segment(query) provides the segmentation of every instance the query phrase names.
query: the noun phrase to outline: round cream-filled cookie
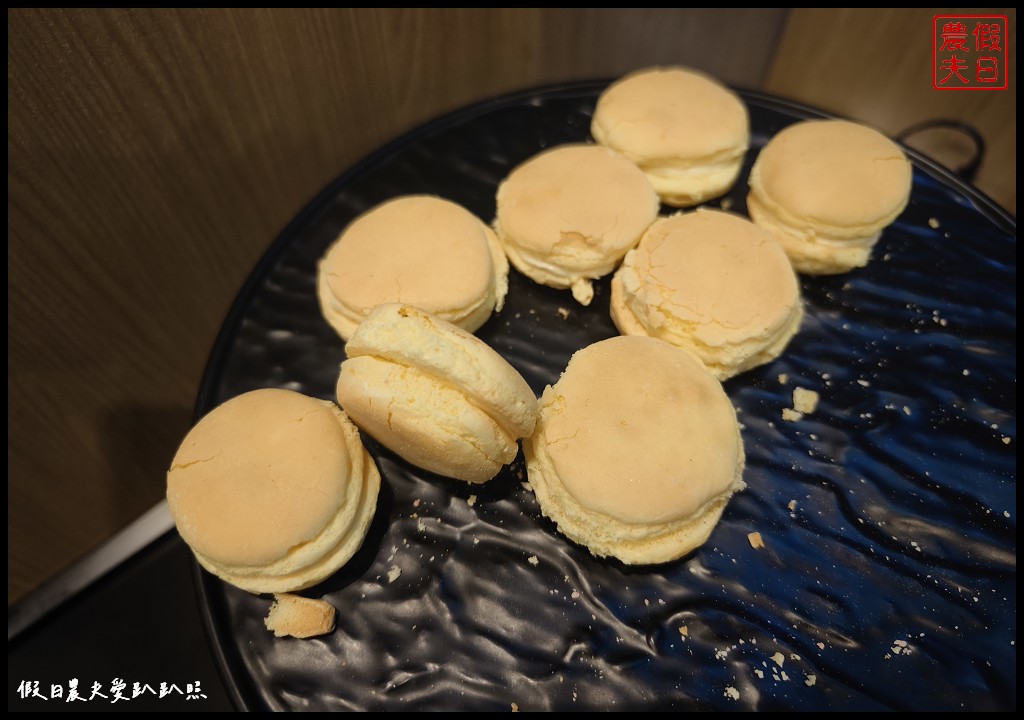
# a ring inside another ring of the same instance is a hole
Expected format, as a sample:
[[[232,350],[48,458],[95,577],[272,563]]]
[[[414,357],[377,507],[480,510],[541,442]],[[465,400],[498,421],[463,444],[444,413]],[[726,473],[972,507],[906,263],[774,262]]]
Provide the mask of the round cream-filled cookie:
[[[545,151],[515,168],[498,188],[495,227],[500,242],[513,266],[536,282],[556,288],[569,288],[578,302],[587,306],[593,298],[592,280],[610,273],[658,214],[658,200],[646,178],[631,162],[606,148],[592,145],[564,145]]]
[[[559,381],[545,390],[535,432],[524,444],[530,481],[543,513],[556,523],[560,532],[598,556],[612,556],[628,564],[662,563],[681,557],[706,542],[732,494],[743,488],[744,451],[736,414],[720,383],[689,353],[655,338],[616,337],[587,346],[574,354]]]
[[[736,183],[749,142],[749,119],[746,107],[738,95],[703,73],[681,67],[655,67],[634,72],[611,84],[598,98],[590,130],[596,141],[617,151],[636,164],[646,175],[663,203],[678,207],[692,206],[727,192]]]
[[[188,433],[175,456],[167,476],[167,502],[179,532],[203,567],[230,583],[253,593],[288,592],[310,587],[337,571],[361,546],[375,512],[381,479],[375,464],[362,445],[356,428],[335,404],[283,389],[262,389],[240,395],[213,409]]]
[[[648,230],[636,249],[629,252],[613,279],[610,305],[613,322],[624,335],[652,336],[693,352],[720,381],[779,357],[799,328],[804,313],[797,278],[780,244],[768,233],[742,217],[719,211],[701,209],[657,220]]]
[[[435,196],[413,195],[395,198],[376,207],[355,219],[325,253],[318,266],[318,295],[323,316],[343,339],[347,340],[370,311],[377,305],[396,302],[410,303],[471,332],[476,331],[494,312],[501,310],[508,287],[508,263],[493,231],[469,211],[450,201]]]
[[[337,386],[338,402],[360,428],[412,464],[433,472],[475,484],[492,479],[518,453],[518,440],[534,431],[538,400],[524,379],[507,361],[480,339],[452,324],[407,305],[391,304],[377,307],[358,328],[345,347],[349,358],[342,363]]]
[[[808,274],[836,274],[866,265],[883,229],[894,221],[907,205],[911,189],[912,169],[907,157],[896,144],[877,131],[859,124],[837,120],[812,120],[791,125],[776,135],[765,145],[752,168],[747,203],[751,219],[779,240],[797,271]]]

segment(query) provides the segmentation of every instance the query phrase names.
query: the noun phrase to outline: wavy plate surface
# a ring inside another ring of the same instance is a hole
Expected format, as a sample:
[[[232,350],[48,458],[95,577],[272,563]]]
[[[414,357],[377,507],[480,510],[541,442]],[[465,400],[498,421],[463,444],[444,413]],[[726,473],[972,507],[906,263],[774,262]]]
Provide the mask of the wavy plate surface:
[[[316,640],[275,639],[262,625],[270,599],[247,594],[197,570],[212,642],[240,707],[251,709],[324,710],[1004,710],[1016,708],[1016,465],[1015,222],[987,199],[916,155],[912,204],[884,234],[869,267],[842,276],[800,279],[809,313],[784,357],[724,384],[744,426],[748,488],[733,498],[708,544],[678,562],[638,569],[595,558],[554,531],[527,486],[523,459],[479,489],[417,470],[367,438],[385,482],[370,537],[348,567],[304,595],[326,598],[339,609],[337,631]],[[277,239],[239,296],[210,360],[197,409],[200,413],[243,391],[276,385],[331,399],[344,347],[319,313],[315,291],[315,262],[352,218],[386,199],[405,193],[438,193],[491,220],[497,184],[514,166],[546,147],[589,139],[590,114],[604,83],[588,83],[519,94],[476,105],[419,128],[379,151],[329,186]],[[598,282],[594,304],[583,309],[565,292],[538,286],[512,270],[507,306],[477,333],[520,370],[538,394],[558,377],[574,350],[616,334],[608,314],[609,281]],[[746,176],[760,146],[785,125],[821,113],[759,94],[742,93],[751,113],[753,137],[744,172],[725,203],[745,214]],[[797,423],[780,419],[797,385],[821,393],[818,410]],[[757,530],[766,547],[753,549],[746,535]]]

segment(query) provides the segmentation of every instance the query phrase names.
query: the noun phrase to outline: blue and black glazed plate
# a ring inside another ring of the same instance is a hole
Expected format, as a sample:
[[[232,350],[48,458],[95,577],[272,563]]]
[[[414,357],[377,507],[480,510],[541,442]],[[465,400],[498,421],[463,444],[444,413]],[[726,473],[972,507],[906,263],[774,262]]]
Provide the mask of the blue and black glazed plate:
[[[521,458],[491,482],[478,488],[417,470],[366,438],[385,480],[377,514],[363,549],[338,574],[303,594],[328,599],[339,610],[336,632],[314,640],[277,639],[262,626],[271,600],[238,590],[196,569],[211,642],[238,707],[255,710],[537,710],[990,711],[1016,708],[1016,222],[988,198],[912,152],[915,185],[909,207],[883,235],[869,267],[840,276],[800,278],[808,315],[783,357],[724,384],[744,427],[748,488],[733,498],[708,543],[680,561],[639,569],[596,558],[564,538],[539,511]],[[590,115],[604,83],[583,83],[506,96],[455,112],[402,136],[332,182],[281,234],[248,280],[224,325],[203,380],[197,414],[251,388],[287,387],[330,400],[345,347],[320,315],[315,292],[315,262],[351,219],[380,202],[405,193],[441,194],[490,221],[498,184],[515,165],[549,146],[589,140]],[[537,393],[556,380],[574,350],[616,334],[608,313],[609,281],[597,283],[594,303],[583,309],[566,292],[539,286],[512,270],[507,305],[477,333],[520,370]],[[822,113],[760,94],[744,92],[754,132],[741,181],[726,198],[709,204],[745,214],[746,176],[759,149],[784,126]],[[820,393],[817,411],[794,423],[781,420],[797,385]],[[753,548],[747,534],[757,531],[766,547]]]

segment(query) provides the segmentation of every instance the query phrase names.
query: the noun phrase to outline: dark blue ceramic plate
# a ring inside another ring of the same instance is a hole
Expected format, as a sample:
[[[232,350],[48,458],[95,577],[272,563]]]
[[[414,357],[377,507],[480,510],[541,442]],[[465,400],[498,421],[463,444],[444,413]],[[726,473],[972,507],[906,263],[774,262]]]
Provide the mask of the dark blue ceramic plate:
[[[801,279],[809,313],[783,358],[725,383],[745,430],[748,489],[733,499],[707,545],[677,562],[636,569],[595,558],[554,531],[527,486],[522,459],[480,489],[417,470],[368,440],[385,480],[379,508],[366,544],[347,567],[305,595],[327,599],[339,609],[336,632],[315,640],[276,639],[262,627],[270,599],[247,594],[197,570],[213,644],[237,703],[247,709],[472,710],[1013,710],[1016,706],[1016,252],[1015,221],[984,196],[913,153],[915,167],[912,203],[881,239],[870,267],[841,276]],[[546,147],[589,139],[590,114],[604,83],[588,83],[513,95],[467,108],[406,134],[337,179],[290,224],[261,261],[233,307],[209,362],[198,405],[200,414],[240,392],[273,385],[331,399],[344,345],[321,318],[315,294],[315,262],[352,218],[384,200],[405,193],[435,193],[462,204],[486,220],[493,217],[496,186],[514,166]],[[539,286],[512,271],[508,304],[477,333],[521,371],[538,394],[557,378],[575,349],[617,334],[608,316],[608,281],[597,283],[595,303],[583,309],[567,293]],[[754,136],[741,181],[727,197],[734,211],[745,213],[746,174],[759,148],[783,126],[821,113],[759,94],[746,93]],[[819,409],[799,422],[781,421],[796,385],[821,393]],[[759,531],[766,547],[754,550],[746,536]]]

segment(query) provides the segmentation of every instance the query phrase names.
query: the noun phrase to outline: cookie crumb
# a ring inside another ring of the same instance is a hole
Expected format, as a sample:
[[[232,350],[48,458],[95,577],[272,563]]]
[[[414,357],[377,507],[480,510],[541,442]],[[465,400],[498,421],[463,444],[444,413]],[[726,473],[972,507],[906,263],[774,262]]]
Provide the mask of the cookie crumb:
[[[394,582],[400,577],[402,572],[400,567],[396,565],[392,565],[389,569],[387,575],[389,584]]]
[[[512,704],[511,702],[511,711],[514,712],[519,712],[519,707],[517,703],[513,702]]]
[[[685,625],[683,625],[678,628],[680,635],[684,637],[688,637],[688,627]]]
[[[789,422],[795,422],[801,420],[803,417],[803,413],[794,410],[790,408],[783,408],[781,414],[782,420]]]
[[[816,644],[820,651],[825,649],[825,644],[822,642],[821,642],[816,643]]]
[[[935,218],[933,217],[928,219],[927,223],[929,227],[933,229],[937,229],[941,227],[940,222]]]
[[[724,211],[728,211],[733,207],[733,202],[730,197],[726,197],[721,200],[720,204],[720,208]]]
[[[539,560],[537,556],[533,555],[528,558],[528,562],[533,565],[536,566],[539,564]]]
[[[786,385],[788,382],[788,374],[784,373],[780,373],[778,376],[778,382],[783,385]]]
[[[890,649],[890,653],[893,655],[908,655],[912,654],[912,650],[909,646],[909,644],[906,640],[900,639],[895,639]],[[887,654],[886,659],[892,656]]]
[[[795,510],[797,505],[797,501],[795,499],[791,499],[787,505],[787,506],[790,511],[794,511]]]
[[[477,496],[474,494],[469,496],[467,503],[470,507],[474,506],[477,500]]]
[[[800,387],[795,387],[793,393],[793,409],[799,413],[808,414],[812,413],[816,410],[820,397],[818,392]]]
[[[782,667],[785,660],[785,656],[780,652],[776,652],[770,659],[774,662],[780,667]]]
[[[735,688],[731,686],[726,686],[724,693],[723,693],[725,697],[728,697],[734,700],[739,700],[740,696],[739,691]]]
[[[569,308],[562,307],[558,307],[557,310],[558,315],[564,320],[567,320],[570,314]]]
[[[761,535],[758,531],[747,533],[748,541],[752,548],[757,549],[764,548],[765,544]]]
[[[816,684],[816,676],[813,674],[807,674],[804,683],[806,686],[811,687]]]

